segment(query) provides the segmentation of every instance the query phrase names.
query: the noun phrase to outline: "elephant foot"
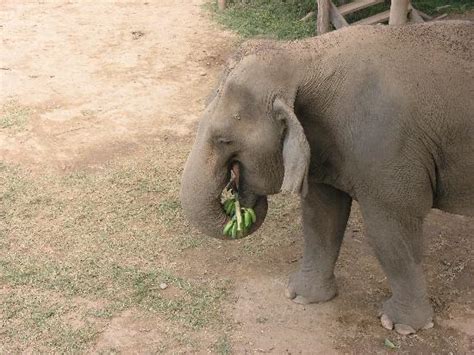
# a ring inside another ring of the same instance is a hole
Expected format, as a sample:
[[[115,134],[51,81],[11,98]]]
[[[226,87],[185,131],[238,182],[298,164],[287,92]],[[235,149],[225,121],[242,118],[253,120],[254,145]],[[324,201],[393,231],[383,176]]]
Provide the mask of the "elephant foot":
[[[380,319],[383,327],[389,330],[393,330],[402,335],[407,335],[416,333],[416,331],[429,329],[433,327],[434,325],[432,318],[433,314],[432,308],[428,301],[421,301],[409,307],[407,307],[400,303],[397,303],[392,297],[384,303],[383,310]]]
[[[289,281],[288,286],[285,293],[286,297],[292,300],[296,303],[302,304],[317,303],[328,301],[336,296],[337,292],[336,282],[334,276],[325,280],[321,280],[319,273],[312,271],[301,271],[301,270],[291,275]]]
[[[386,314],[382,314],[381,318],[381,323],[384,328],[390,330],[394,330],[401,335],[408,335],[416,333],[415,329],[409,325],[399,323],[395,324],[393,322]],[[435,326],[432,320],[430,320],[420,329],[423,330],[429,329]]]

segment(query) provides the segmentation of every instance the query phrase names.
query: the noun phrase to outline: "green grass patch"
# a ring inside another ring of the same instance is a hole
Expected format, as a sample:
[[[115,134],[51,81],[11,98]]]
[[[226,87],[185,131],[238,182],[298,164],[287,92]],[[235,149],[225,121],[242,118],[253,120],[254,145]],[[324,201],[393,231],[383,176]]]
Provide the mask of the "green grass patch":
[[[237,1],[229,3],[228,7],[225,11],[219,12],[215,1],[210,1],[206,6],[213,14],[215,19],[224,26],[236,32],[245,38],[256,37],[261,37],[283,39],[293,39],[309,37],[316,34],[316,17],[305,21],[300,21],[308,12],[316,10],[316,1],[310,0],[295,1],[275,0],[253,0],[247,4]],[[413,5],[418,9],[432,15],[437,15],[448,12],[463,12],[474,8],[474,2],[470,0],[413,0]],[[389,4],[379,4],[345,17],[351,23],[389,9]],[[436,9],[446,5],[450,5],[438,11]],[[338,1],[333,1],[337,7]]]
[[[3,258],[0,262],[1,281],[15,288],[25,288],[37,290],[41,292],[53,292],[64,297],[86,297],[90,299],[105,300],[114,306],[102,311],[107,312],[99,316],[107,318],[113,314],[112,309],[119,310],[135,307],[158,313],[167,319],[177,321],[183,325],[192,329],[199,329],[220,321],[219,312],[219,302],[226,295],[226,282],[205,282],[198,284],[177,276],[166,270],[154,268],[149,269],[104,262],[99,260],[88,260],[70,263],[66,261],[59,262],[31,259],[24,257],[21,261],[13,256]],[[55,309],[45,304],[43,308],[36,304],[37,310],[31,314],[30,320],[36,326],[41,326],[43,321],[57,313]],[[6,318],[14,318],[18,313],[6,302],[5,312],[9,312]],[[172,297],[167,296],[170,290],[161,290],[159,284],[166,283],[175,290]],[[24,304],[27,308],[32,308]]]
[[[214,349],[217,354],[222,355],[230,355],[232,352],[232,345],[231,347],[230,341],[227,335],[222,335],[217,341],[214,345]]]
[[[474,8],[474,1],[470,0],[412,0],[413,5],[415,8],[425,12],[431,15],[437,15],[437,14],[454,12],[457,13],[464,12],[470,10]],[[444,7],[438,11],[435,9],[442,7]]]
[[[72,302],[63,302],[54,297],[51,293],[38,291],[28,288],[12,288],[8,293],[3,295],[0,304],[0,312],[2,316],[2,333],[0,337],[1,343],[7,347],[2,350],[6,353],[11,352],[20,352],[26,348],[17,344],[35,344],[35,349],[40,352],[46,352],[50,349],[60,353],[67,353],[85,350],[90,343],[95,340],[98,334],[98,330],[84,318],[83,310]],[[68,315],[73,315],[77,323],[68,322]]]
[[[106,167],[99,171],[80,171],[64,175],[45,173],[36,175],[26,170],[0,163],[0,313],[5,331],[0,331],[0,353],[22,352],[31,349],[41,352],[77,352],[91,349],[98,336],[112,320],[126,310],[135,310],[159,317],[193,341],[193,333],[207,328],[219,334],[225,323],[222,306],[230,286],[224,278],[183,276],[183,272],[194,262],[199,275],[201,262],[185,260],[180,256],[184,249],[205,248],[216,242],[193,233],[183,216],[179,200],[179,180],[188,148],[178,144],[170,149],[169,145],[156,147],[140,159]],[[78,306],[76,299],[84,299],[98,307]],[[72,314],[74,318],[72,324],[67,323]],[[161,290],[162,282],[169,286]]]
[[[20,131],[24,129],[28,121],[31,114],[31,110],[27,107],[22,105],[15,99],[11,98],[2,105],[0,109],[0,129],[10,129],[16,131]]]
[[[282,1],[270,1],[258,0],[245,4],[238,2],[230,3],[227,9],[222,12],[217,11],[217,6],[214,1],[210,2],[207,6],[213,13],[216,20],[221,24],[247,38],[258,36],[282,39],[293,39],[311,36],[315,31],[315,25],[314,21],[298,21],[314,7],[314,1],[302,1],[294,3]]]

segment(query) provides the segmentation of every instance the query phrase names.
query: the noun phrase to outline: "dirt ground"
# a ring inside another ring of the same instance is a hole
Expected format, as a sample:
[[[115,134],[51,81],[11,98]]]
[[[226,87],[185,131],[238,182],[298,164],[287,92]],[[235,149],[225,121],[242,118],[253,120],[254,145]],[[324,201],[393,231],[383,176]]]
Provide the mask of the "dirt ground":
[[[0,7],[0,30],[2,41],[0,53],[0,312],[0,353],[68,351],[142,353],[166,352],[263,353],[412,353],[461,354],[474,353],[474,220],[435,211],[427,219],[425,264],[430,295],[436,311],[435,328],[405,338],[381,328],[377,316],[378,306],[389,294],[386,281],[365,239],[359,210],[354,206],[337,269],[339,296],[327,304],[300,306],[284,298],[287,275],[297,268],[302,251],[298,201],[292,196],[272,197],[269,216],[260,231],[247,240],[228,242],[210,240],[190,229],[180,212],[178,196],[180,174],[207,94],[215,82],[226,58],[240,39],[214,24],[202,6],[203,0],[118,1],[78,2],[56,0],[31,2],[3,1]],[[387,338],[398,347],[392,350],[383,345]]]

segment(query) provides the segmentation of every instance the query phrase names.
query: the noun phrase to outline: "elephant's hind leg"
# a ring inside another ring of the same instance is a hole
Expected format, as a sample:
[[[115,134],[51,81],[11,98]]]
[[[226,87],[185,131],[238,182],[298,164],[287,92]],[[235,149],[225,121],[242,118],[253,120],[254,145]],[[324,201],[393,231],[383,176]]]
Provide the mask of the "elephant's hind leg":
[[[464,148],[465,154],[460,156],[459,151],[453,152],[454,147],[449,147],[452,149],[445,154],[458,157],[458,159],[450,161],[438,172],[436,192],[434,202],[434,207],[449,213],[457,214],[472,217],[474,217],[474,138],[471,137],[471,143]],[[472,131],[474,134],[474,126]]]
[[[420,213],[420,209],[429,211],[429,206],[422,209],[419,205],[417,209],[393,210],[375,201],[362,201],[361,206],[369,240],[373,247],[376,255],[388,279],[392,292],[392,297],[383,304],[382,326],[390,329],[394,327],[400,334],[410,334],[420,329],[432,326],[432,320],[433,312],[426,293],[426,286],[421,264],[422,252],[422,228],[424,213]]]
[[[470,187],[447,196],[443,196],[437,200],[435,202],[433,207],[444,211],[450,213],[462,215],[470,217],[474,217],[474,186],[470,186]]]
[[[291,276],[287,290],[287,297],[298,303],[308,303],[328,301],[335,296],[337,292],[334,274],[334,269],[350,212],[352,198],[345,193],[327,185],[319,184],[310,184],[308,194],[302,199],[303,217],[303,230],[305,243],[302,263],[299,270]]]

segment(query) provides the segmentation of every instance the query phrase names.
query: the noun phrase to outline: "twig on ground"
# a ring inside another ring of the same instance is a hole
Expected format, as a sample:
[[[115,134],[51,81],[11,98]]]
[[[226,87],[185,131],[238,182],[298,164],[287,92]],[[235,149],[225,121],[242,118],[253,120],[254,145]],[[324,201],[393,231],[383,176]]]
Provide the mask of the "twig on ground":
[[[435,8],[435,11],[438,12],[441,10],[446,9],[452,6],[448,4],[449,5],[445,5],[441,6]]]
[[[433,19],[432,21],[435,21],[443,19],[449,15],[446,13],[444,14],[443,14]]]
[[[299,20],[301,22],[307,21],[308,20],[315,16],[315,12],[311,11],[312,12],[307,13],[304,17]]]

